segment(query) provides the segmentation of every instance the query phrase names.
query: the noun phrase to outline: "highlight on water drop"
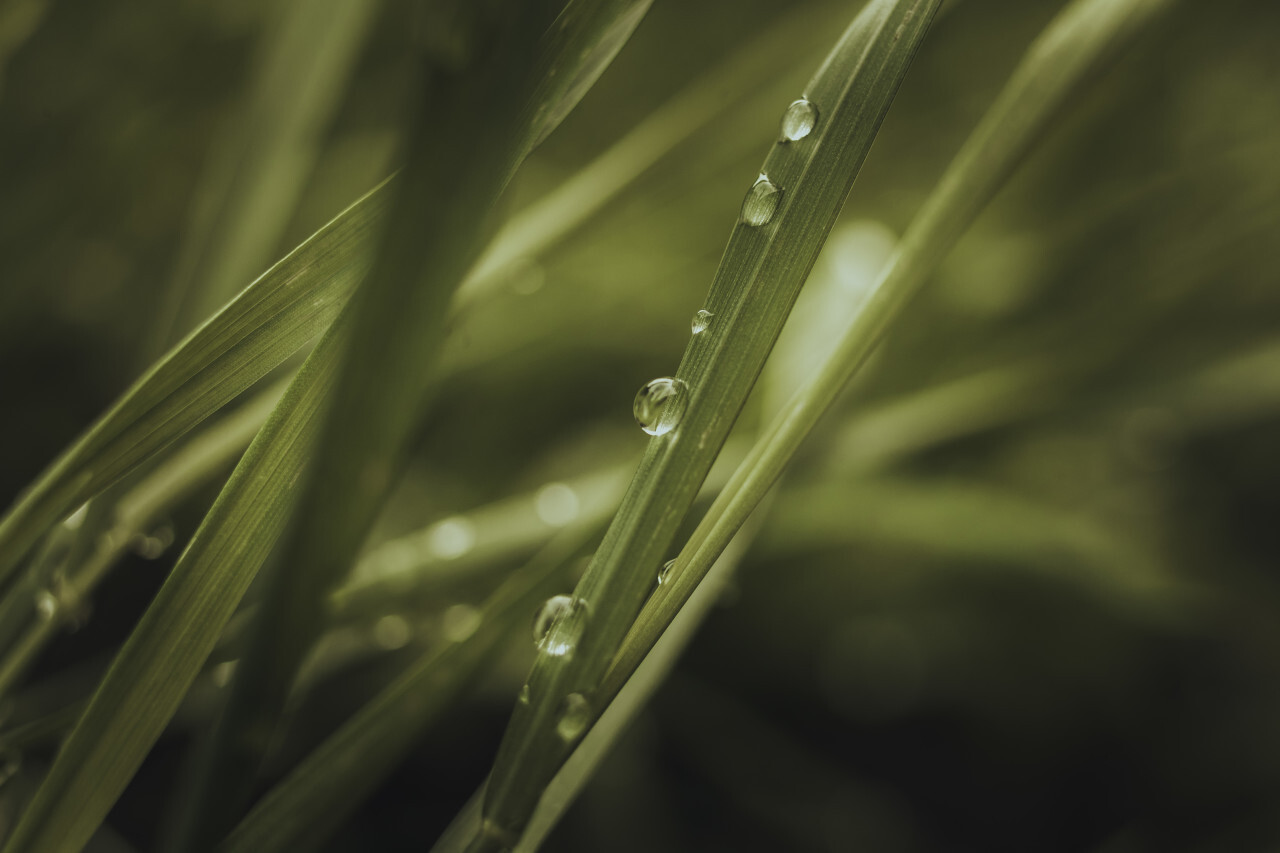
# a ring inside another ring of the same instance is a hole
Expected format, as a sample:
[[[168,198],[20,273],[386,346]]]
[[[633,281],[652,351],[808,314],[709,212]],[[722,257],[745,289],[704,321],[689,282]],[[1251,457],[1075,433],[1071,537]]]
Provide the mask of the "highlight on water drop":
[[[668,561],[667,561],[659,571],[657,578],[658,585],[663,585],[669,581],[673,568],[677,560],[673,559]]]
[[[677,426],[687,404],[687,387],[682,380],[669,377],[662,377],[649,382],[640,389],[633,404],[633,413],[636,421],[645,432],[654,436],[660,436],[669,432]]]
[[[783,141],[794,142],[805,138],[813,131],[818,119],[818,111],[816,106],[804,97],[791,103],[784,112],[781,124],[781,136]]]
[[[782,190],[772,183],[766,175],[761,173],[746,195],[742,205],[740,217],[741,221],[750,226],[758,227],[766,224],[770,221],[780,202]]]
[[[692,334],[697,335],[702,333],[707,330],[714,315],[705,309],[699,309],[694,315],[692,319],[691,326]]]

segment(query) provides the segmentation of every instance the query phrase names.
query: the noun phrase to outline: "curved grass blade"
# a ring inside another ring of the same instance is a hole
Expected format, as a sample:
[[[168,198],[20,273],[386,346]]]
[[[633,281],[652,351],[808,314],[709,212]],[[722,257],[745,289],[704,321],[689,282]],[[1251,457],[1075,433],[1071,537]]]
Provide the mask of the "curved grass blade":
[[[554,627],[530,676],[531,705],[518,705],[499,751],[486,793],[483,829],[470,848],[475,851],[507,849],[516,844],[546,785],[572,749],[580,728],[560,725],[566,709],[579,716],[584,701],[592,717],[600,711],[590,698],[650,589],[663,556],[755,382],[791,306],[841,208],[861,164],[938,4],[935,0],[871,3],[854,21],[812,81],[796,114],[784,122],[783,135],[766,159],[760,180],[749,190],[705,307],[712,317],[706,330],[694,336],[676,376],[688,391],[682,416],[652,441],[612,526],[576,592],[579,607]]]
[[[304,655],[325,624],[328,593],[352,564],[404,461],[412,431],[423,413],[451,299],[481,250],[485,221],[514,170],[551,123],[568,110],[536,111],[548,96],[546,78],[598,77],[594,39],[616,39],[619,27],[600,26],[618,18],[628,34],[647,3],[582,0],[568,4],[545,37],[552,18],[546,1],[522,5],[513,17],[496,23],[473,9],[476,42],[468,67],[461,70],[433,70],[427,102],[435,112],[420,117],[384,245],[370,277],[350,305],[351,335],[316,448],[314,467],[280,551],[278,570],[267,578],[262,607],[224,709],[197,765],[191,812],[180,833],[179,849],[203,849],[232,828],[249,794],[262,755],[260,735],[274,731]],[[576,102],[583,91],[576,82],[558,96]],[[449,128],[449,134],[438,133],[438,122]]]
[[[480,608],[474,634],[427,653],[370,701],[261,798],[257,804],[217,848],[222,853],[265,853],[314,849],[369,795],[419,737],[491,658],[513,626],[523,629],[527,616],[562,582],[569,566],[601,526],[592,523],[563,530],[522,568],[511,576]]]
[[[345,297],[366,272],[369,260],[363,249],[382,219],[385,203],[385,182],[355,203],[275,265],[223,309],[175,347],[132,385],[80,438],[46,469],[0,520],[0,582],[10,576],[22,558],[47,529],[219,409],[330,325],[345,301]]]
[[[192,221],[179,252],[175,276],[155,326],[156,353],[172,342],[170,335],[187,331],[193,322],[211,314],[270,261],[318,155],[322,139],[381,4],[379,0],[295,0],[287,5],[263,40],[242,114],[215,144],[196,193]]]
[[[250,446],[154,600],[130,636],[58,754],[53,765],[3,849],[6,853],[79,850],[88,841],[173,715],[282,528],[297,485],[297,476],[310,452],[314,428],[336,361],[335,352],[343,341],[345,327],[341,319],[325,335]]]
[[[859,309],[834,350],[811,381],[796,394],[756,444],[682,550],[673,569],[671,582],[658,588],[636,620],[607,679],[603,694],[611,697],[635,669],[734,534],[779,476],[808,432],[873,349],[910,298],[1006,180],[1079,87],[1173,0],[1076,0],[1057,17],[1031,47],[1002,92],[975,129],[903,237],[867,301]]]

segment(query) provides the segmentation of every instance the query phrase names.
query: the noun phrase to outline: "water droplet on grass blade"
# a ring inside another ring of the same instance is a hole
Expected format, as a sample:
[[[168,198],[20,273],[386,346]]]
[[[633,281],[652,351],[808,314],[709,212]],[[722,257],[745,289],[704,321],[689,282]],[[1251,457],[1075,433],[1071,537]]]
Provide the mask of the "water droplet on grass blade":
[[[582,694],[572,693],[565,697],[560,717],[557,723],[557,733],[564,741],[573,741],[580,737],[589,722],[591,711],[589,702]]]
[[[658,573],[657,580],[658,585],[662,585],[668,582],[676,560],[672,559],[664,564]]]
[[[740,219],[745,224],[758,227],[768,223],[776,210],[783,192],[764,174],[760,174],[756,181],[748,192],[742,204]]]
[[[714,315],[710,312],[704,309],[700,309],[694,314],[691,325],[691,330],[694,335],[702,334],[708,328]]]
[[[550,654],[560,656],[569,656],[575,650],[583,632],[586,616],[586,604],[581,600],[568,595],[556,595],[546,601],[535,616],[533,627],[533,635],[538,648]]]
[[[668,377],[663,377],[651,381],[641,388],[637,394],[633,406],[633,413],[637,422],[644,431],[650,435],[659,436],[668,433],[677,426],[687,403],[686,385],[683,381]]]
[[[784,113],[781,125],[781,132],[783,141],[798,141],[808,136],[815,126],[818,118],[818,111],[815,105],[806,99],[802,98],[791,103]]]

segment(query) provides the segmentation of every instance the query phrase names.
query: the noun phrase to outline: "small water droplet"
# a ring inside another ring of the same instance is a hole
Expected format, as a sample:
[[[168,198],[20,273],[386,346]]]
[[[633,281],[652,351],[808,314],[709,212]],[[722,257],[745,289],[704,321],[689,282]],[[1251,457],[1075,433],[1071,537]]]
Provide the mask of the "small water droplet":
[[[447,642],[459,643],[464,641],[474,634],[481,624],[482,620],[482,614],[480,610],[470,605],[459,603],[451,606],[445,610],[442,616],[441,630],[444,638]]]
[[[47,590],[41,590],[35,594],[34,598],[36,613],[42,620],[47,621],[51,620],[57,615],[59,608],[59,604],[55,595],[51,592]]]
[[[585,729],[590,719],[591,710],[589,702],[581,693],[571,693],[565,698],[556,729],[557,733],[563,740],[571,742],[579,738]]]
[[[560,656],[570,656],[576,648],[585,624],[586,612],[586,604],[581,600],[568,595],[556,595],[546,601],[535,616],[533,627],[533,636],[538,647],[549,654]]]
[[[476,539],[474,525],[468,520],[460,516],[455,516],[443,520],[430,527],[425,534],[425,540],[427,547],[434,556],[441,559],[454,559],[466,553],[474,546]]]
[[[696,335],[700,334],[708,328],[714,315],[710,312],[704,309],[700,309],[694,314],[691,325],[692,333]]]
[[[751,226],[762,226],[770,221],[781,199],[782,192],[765,174],[760,174],[756,181],[748,192],[742,204],[740,217],[742,222]]]
[[[666,377],[662,377],[651,381],[642,387],[637,394],[633,406],[633,413],[636,421],[645,432],[651,435],[658,436],[668,433],[677,426],[687,403],[686,385],[682,380]]]
[[[798,141],[808,136],[815,126],[818,118],[818,111],[816,106],[806,99],[802,98],[790,104],[784,113],[781,125],[782,140],[787,141]]]
[[[666,562],[660,570],[657,577],[657,581],[658,585],[664,585],[670,578],[671,573],[677,560],[673,559]]]
[[[402,648],[410,642],[413,632],[412,627],[405,617],[395,614],[391,614],[382,617],[375,624],[373,628],[373,640],[381,648],[390,651]]]
[[[517,699],[518,703],[525,705],[528,705],[531,700],[529,683],[525,683],[519,692]]]
[[[543,522],[554,527],[562,527],[573,521],[579,513],[579,501],[576,492],[567,484],[555,482],[542,487],[535,496],[535,511]]]

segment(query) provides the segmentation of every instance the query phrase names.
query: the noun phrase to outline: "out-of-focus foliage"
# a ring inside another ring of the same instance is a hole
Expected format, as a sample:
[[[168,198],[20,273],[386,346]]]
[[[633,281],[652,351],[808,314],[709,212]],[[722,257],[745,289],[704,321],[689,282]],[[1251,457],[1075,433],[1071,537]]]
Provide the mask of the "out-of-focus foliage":
[[[733,586],[678,668],[546,843],[555,850],[1254,851],[1280,844],[1280,538],[1280,289],[1280,98],[1280,6],[1266,0],[1182,1],[1087,89],[943,266],[800,453],[741,559]],[[518,174],[503,205],[512,214],[545,195],[687,87],[713,73],[718,111],[543,256],[527,258],[450,322],[434,406],[417,433],[417,450],[334,612],[342,622],[319,644],[295,688],[287,727],[268,753],[264,789],[425,652],[467,633],[458,626],[567,519],[607,517],[646,440],[629,411],[637,387],[674,370],[743,196],[790,103],[859,4],[768,0],[658,2],[599,83]],[[125,0],[108,4],[20,1],[0,5],[0,395],[0,502],[7,503],[152,360],[155,325],[199,220],[210,167],[242,131],[263,56],[291,3]],[[813,367],[792,339],[835,336],[840,299],[855,299],[1033,38],[1062,5],[1054,0],[947,3],[912,67],[806,291],[835,292],[820,308],[801,302],[738,432],[746,439]],[[314,162],[269,256],[280,257],[392,171],[410,112],[415,55],[451,56],[450,2],[383,3],[327,123],[316,130]],[[57,742],[217,493],[205,484],[101,583],[80,628],[48,645],[6,707],[0,811],[7,828],[47,768]],[[399,770],[328,840],[325,850],[419,850],[434,840],[486,773],[533,651],[522,616],[505,657],[406,754]],[[253,592],[182,709],[95,839],[98,849],[160,849],[192,737],[208,727],[257,598]]]

